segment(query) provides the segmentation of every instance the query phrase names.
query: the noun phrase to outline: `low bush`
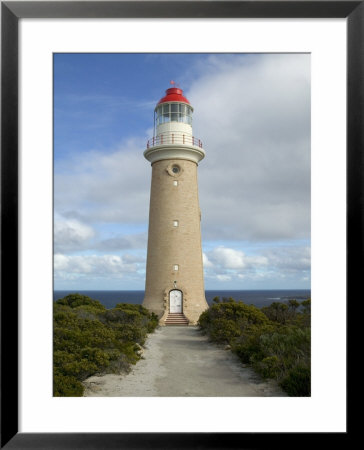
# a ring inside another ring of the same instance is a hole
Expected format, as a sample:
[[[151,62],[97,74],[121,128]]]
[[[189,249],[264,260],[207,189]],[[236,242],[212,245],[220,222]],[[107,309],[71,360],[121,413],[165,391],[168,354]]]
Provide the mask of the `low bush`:
[[[301,365],[297,365],[289,371],[287,376],[280,382],[281,387],[287,392],[289,396],[311,396],[311,372],[309,367]]]
[[[140,305],[124,304],[118,304],[114,309],[108,310],[98,301],[79,294],[72,294],[56,301],[54,305],[54,339],[53,343],[54,351],[53,355],[54,371],[54,396],[83,396],[83,390],[82,381],[91,375],[104,372],[118,373],[122,371],[128,371],[131,364],[135,364],[140,358],[140,347],[145,341],[147,334],[153,332],[158,324],[158,317]]]
[[[235,321],[230,319],[221,318],[211,319],[210,328],[210,338],[214,341],[220,343],[227,343],[232,341],[232,339],[239,336],[241,332],[239,325]]]
[[[84,388],[81,382],[77,380],[77,378],[73,376],[69,376],[61,374],[60,372],[55,370],[54,373],[53,382],[54,386],[53,395],[59,397],[78,397],[83,396]]]
[[[233,339],[241,335],[242,331],[251,325],[258,324],[262,325],[269,322],[268,318],[257,308],[252,305],[247,305],[242,302],[235,302],[232,298],[226,299],[222,302],[218,302],[215,297],[215,304],[200,315],[198,324],[210,337],[213,341],[222,343],[225,342],[231,344]]]
[[[265,357],[264,358],[259,360],[255,362],[254,366],[257,372],[261,374],[264,378],[278,378],[279,375],[282,369],[280,362],[280,359],[275,355],[271,356]]]
[[[310,337],[310,299],[300,303],[295,300],[291,300],[286,304],[276,302],[269,306],[260,309],[252,305],[247,305],[240,301],[236,302],[232,298],[220,300],[216,297],[212,306],[201,315],[198,322],[202,331],[208,335],[211,341],[218,343],[228,343],[243,363],[248,364],[263,377],[276,379],[284,390],[291,396],[310,396],[310,350],[311,346]]]

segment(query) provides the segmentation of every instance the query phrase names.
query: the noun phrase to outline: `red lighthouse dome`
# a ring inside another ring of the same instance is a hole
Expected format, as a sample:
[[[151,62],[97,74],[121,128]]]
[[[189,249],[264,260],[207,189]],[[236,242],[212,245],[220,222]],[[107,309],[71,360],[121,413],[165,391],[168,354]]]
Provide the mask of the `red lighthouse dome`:
[[[185,103],[190,104],[187,98],[183,96],[183,90],[179,88],[173,87],[166,90],[166,94],[163,98],[159,100],[157,106],[163,103],[170,102],[181,102]]]

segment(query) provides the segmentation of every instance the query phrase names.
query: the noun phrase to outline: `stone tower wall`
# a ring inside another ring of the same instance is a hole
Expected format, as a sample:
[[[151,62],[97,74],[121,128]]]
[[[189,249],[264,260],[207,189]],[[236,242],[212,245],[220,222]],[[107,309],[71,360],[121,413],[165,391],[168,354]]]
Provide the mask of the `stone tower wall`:
[[[183,312],[192,325],[196,323],[201,313],[208,308],[204,292],[203,269],[200,224],[200,212],[198,194],[197,171],[197,163],[181,159],[161,160],[152,164],[152,177],[149,218],[148,249],[145,296],[143,306],[156,313],[159,317],[162,325],[169,310],[169,291],[174,289],[174,281],[176,281],[176,288],[183,291]],[[174,165],[180,166],[180,172],[176,174],[171,170]],[[172,224],[175,220],[179,221],[177,227]],[[174,265],[178,265],[179,271],[174,271]],[[178,185],[173,185],[176,180]]]

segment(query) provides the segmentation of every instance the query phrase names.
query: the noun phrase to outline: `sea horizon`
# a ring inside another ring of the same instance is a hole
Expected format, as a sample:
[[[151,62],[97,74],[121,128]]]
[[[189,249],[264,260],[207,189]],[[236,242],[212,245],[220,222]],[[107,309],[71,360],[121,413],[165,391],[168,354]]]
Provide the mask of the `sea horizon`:
[[[239,301],[259,307],[267,306],[274,302],[284,302],[290,299],[295,299],[301,301],[311,297],[311,289],[257,289],[245,290],[239,289],[221,290],[205,290],[206,299],[209,305],[213,304],[214,297],[225,298],[233,297],[235,301]],[[93,299],[99,301],[107,308],[113,308],[118,303],[142,304],[145,290],[114,290],[90,289],[84,290],[78,289],[61,289],[53,291],[53,302],[67,295],[77,293],[88,296]]]

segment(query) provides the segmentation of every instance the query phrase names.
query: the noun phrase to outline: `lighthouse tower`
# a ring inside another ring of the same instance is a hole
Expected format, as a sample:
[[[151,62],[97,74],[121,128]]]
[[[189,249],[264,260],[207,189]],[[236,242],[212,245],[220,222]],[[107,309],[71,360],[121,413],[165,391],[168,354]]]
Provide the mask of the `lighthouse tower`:
[[[155,112],[154,137],[148,141],[144,156],[152,164],[152,177],[151,186],[145,296],[142,305],[158,315],[160,325],[195,325],[201,313],[209,307],[205,299],[200,224],[201,216],[198,195],[197,168],[199,162],[205,155],[201,141],[193,136],[192,127],[192,117],[193,109],[182,90],[176,87],[167,89],[166,94],[156,105]]]

